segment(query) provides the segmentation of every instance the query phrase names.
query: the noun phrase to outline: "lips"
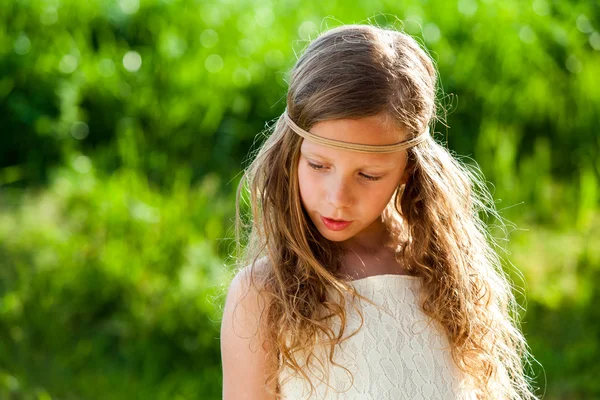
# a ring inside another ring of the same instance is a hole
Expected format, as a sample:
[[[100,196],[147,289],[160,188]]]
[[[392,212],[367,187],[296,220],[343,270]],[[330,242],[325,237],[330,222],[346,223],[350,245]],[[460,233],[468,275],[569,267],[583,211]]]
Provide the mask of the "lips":
[[[341,222],[341,223],[345,222],[349,222],[351,221],[341,220],[325,217],[323,218],[327,218],[325,219],[335,222]]]
[[[352,221],[339,220],[335,220],[325,217],[321,216],[321,219],[326,227],[331,230],[334,231],[339,231],[344,229],[352,223]]]

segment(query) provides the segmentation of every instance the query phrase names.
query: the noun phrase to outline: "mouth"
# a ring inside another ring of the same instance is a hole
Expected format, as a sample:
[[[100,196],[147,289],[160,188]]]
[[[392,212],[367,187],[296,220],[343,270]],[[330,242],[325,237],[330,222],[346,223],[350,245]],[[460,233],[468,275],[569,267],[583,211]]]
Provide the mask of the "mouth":
[[[326,227],[331,230],[334,231],[339,231],[344,229],[352,223],[352,221],[338,220],[336,220],[321,216],[321,219]]]
[[[346,220],[341,220],[325,217],[324,218],[330,221],[343,223],[344,222],[351,222]]]

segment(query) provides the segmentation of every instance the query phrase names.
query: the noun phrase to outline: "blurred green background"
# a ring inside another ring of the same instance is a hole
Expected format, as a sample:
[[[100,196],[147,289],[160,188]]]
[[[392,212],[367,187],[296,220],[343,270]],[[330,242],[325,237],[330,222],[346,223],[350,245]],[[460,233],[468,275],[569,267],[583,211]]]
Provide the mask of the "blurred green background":
[[[540,395],[547,399],[600,399],[600,192],[600,88],[600,6],[596,1],[440,0],[407,1],[365,0],[346,2],[167,0],[2,0],[0,11],[0,399],[217,399],[221,397],[219,321],[233,256],[234,192],[258,131],[284,110],[287,73],[304,45],[320,31],[344,23],[371,23],[406,30],[427,46],[439,69],[444,93],[440,98],[450,128],[437,124],[438,138],[467,163],[477,162],[484,172],[502,216],[508,219],[506,268],[515,282],[523,319],[522,327],[537,362],[530,366]]]

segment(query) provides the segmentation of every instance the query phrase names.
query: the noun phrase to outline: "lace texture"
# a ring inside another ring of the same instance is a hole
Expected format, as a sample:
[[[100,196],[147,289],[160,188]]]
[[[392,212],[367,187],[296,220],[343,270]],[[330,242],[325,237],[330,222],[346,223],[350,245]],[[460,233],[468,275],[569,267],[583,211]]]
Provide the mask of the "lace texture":
[[[290,370],[286,369],[279,378],[283,398],[288,400],[375,399],[379,400],[394,399],[466,399],[470,397],[463,385],[462,373],[452,360],[447,339],[441,331],[419,308],[419,292],[422,286],[419,278],[402,275],[376,275],[351,282],[358,292],[375,302],[380,308],[359,299],[359,305],[364,317],[364,324],[359,332],[339,345],[334,352],[334,361],[348,369],[355,379],[343,368],[329,362],[322,348],[317,347],[318,359],[328,368],[329,382],[321,371],[322,367],[302,369],[310,376],[316,391],[309,398],[310,386],[301,376],[292,375]],[[347,304],[347,324],[343,337],[348,337],[360,327],[361,319],[352,306]],[[297,358],[302,366],[303,357]],[[335,330],[339,327],[338,319]]]

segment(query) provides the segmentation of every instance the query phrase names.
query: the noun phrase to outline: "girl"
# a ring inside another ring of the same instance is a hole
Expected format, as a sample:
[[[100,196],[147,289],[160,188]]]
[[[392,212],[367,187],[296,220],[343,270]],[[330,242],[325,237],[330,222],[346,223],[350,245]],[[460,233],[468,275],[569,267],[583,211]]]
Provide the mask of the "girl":
[[[248,239],[237,272],[228,290],[221,329],[224,399],[529,399],[536,398],[522,367],[530,354],[516,321],[516,303],[498,257],[487,239],[492,239],[478,213],[482,210],[499,218],[480,173],[459,163],[429,134],[435,120],[437,75],[431,59],[415,40],[404,33],[366,25],[348,25],[329,30],[312,41],[291,71],[286,109],[245,174],[238,190],[236,240]],[[239,199],[247,188],[252,214],[249,238],[240,237],[244,224],[240,216]]]

